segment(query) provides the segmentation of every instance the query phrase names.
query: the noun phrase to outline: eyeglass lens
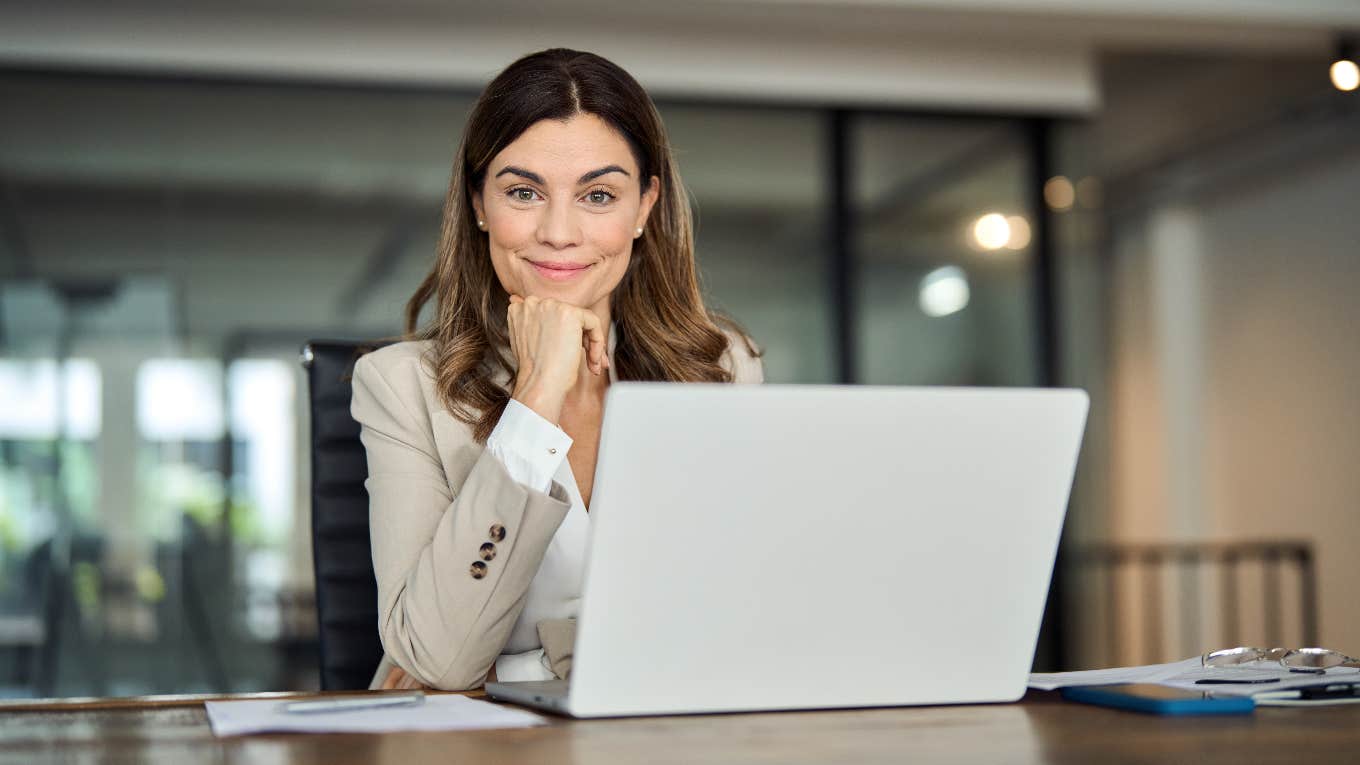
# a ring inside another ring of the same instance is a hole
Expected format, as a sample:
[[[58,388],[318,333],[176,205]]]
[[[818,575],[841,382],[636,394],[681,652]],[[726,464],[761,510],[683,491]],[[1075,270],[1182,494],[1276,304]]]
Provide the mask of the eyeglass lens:
[[[1218,667],[1233,666],[1263,660],[1280,661],[1285,667],[1305,669],[1324,669],[1338,666],[1354,661],[1344,654],[1329,649],[1317,648],[1305,648],[1293,650],[1279,649],[1264,649],[1252,647],[1238,647],[1215,651],[1202,656],[1202,666]]]
[[[1337,666],[1346,663],[1348,659],[1345,655],[1333,650],[1316,648],[1305,648],[1291,651],[1285,655],[1282,661],[1286,666],[1313,669],[1324,669]]]
[[[1205,655],[1202,660],[1203,665],[1216,667],[1233,666],[1260,660],[1266,658],[1267,652],[1259,648],[1243,647],[1237,647],[1215,651]]]

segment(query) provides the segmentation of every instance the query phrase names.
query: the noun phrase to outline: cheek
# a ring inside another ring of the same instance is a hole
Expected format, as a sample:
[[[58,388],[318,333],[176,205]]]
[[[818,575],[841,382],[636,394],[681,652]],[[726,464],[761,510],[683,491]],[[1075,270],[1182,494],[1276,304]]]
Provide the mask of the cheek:
[[[494,272],[504,290],[509,294],[522,294],[523,290],[520,287],[518,276],[508,267],[506,259],[493,251],[491,258]]]
[[[613,259],[625,259],[632,247],[634,230],[630,226],[620,225],[619,220],[602,221],[591,229],[591,242],[596,250],[606,257]]]
[[[621,227],[616,223],[600,226],[592,234],[592,247],[603,256],[604,287],[611,292],[622,279],[627,269],[632,256],[633,236],[633,228]]]
[[[630,253],[625,252],[607,259],[603,265],[603,270],[594,290],[594,300],[598,300],[615,294],[627,274],[631,257]]]
[[[508,214],[497,216],[493,224],[489,225],[489,239],[493,252],[513,252],[523,249],[533,242],[535,234],[535,223],[531,216],[525,215]]]
[[[501,283],[509,294],[523,294],[522,283],[522,275],[515,267],[516,254],[529,246],[533,236],[533,226],[514,216],[500,216],[489,229],[487,236],[493,268]]]

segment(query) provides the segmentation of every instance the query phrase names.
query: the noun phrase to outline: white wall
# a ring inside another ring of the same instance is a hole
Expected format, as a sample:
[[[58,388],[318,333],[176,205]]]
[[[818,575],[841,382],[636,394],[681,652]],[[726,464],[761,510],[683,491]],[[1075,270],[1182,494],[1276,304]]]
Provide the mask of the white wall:
[[[1360,614],[1353,589],[1360,580],[1360,369],[1360,185],[1360,150],[1352,144],[1350,152],[1248,188],[1235,189],[1203,206],[1203,225],[1211,243],[1205,273],[1207,368],[1203,417],[1205,441],[1206,527],[1212,536],[1310,539],[1316,545],[1321,603],[1321,644],[1354,654],[1360,650]]]
[[[1303,154],[1283,172],[1249,174],[1234,181],[1201,185],[1118,225],[1113,252],[1112,473],[1110,538],[1119,541],[1303,540],[1314,544],[1319,580],[1320,644],[1354,654],[1360,647],[1360,611],[1354,607],[1353,583],[1360,580],[1360,470],[1360,342],[1356,342],[1360,318],[1360,220],[1354,202],[1360,198],[1360,149],[1340,141],[1332,152]],[[1262,618],[1260,573],[1248,570],[1243,581],[1243,628],[1233,636],[1212,616],[1201,620],[1202,646],[1182,645],[1177,630],[1185,614],[1164,610],[1166,659],[1216,647],[1219,642],[1259,644],[1267,639]],[[1143,661],[1143,615],[1135,603],[1123,615],[1124,652],[1115,661]],[[1286,577],[1286,642],[1302,639],[1292,610],[1296,577]],[[1217,598],[1217,580],[1209,576],[1194,583],[1207,598]],[[1125,581],[1131,593],[1142,583]]]

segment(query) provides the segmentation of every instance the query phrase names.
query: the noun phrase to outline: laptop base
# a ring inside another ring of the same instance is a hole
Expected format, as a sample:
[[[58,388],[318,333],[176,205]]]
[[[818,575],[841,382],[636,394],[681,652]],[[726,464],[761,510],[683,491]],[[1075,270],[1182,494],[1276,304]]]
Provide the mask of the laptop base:
[[[496,700],[514,703],[559,714],[570,715],[569,706],[569,681],[560,679],[544,681],[491,682],[486,684],[485,689],[488,696]]]

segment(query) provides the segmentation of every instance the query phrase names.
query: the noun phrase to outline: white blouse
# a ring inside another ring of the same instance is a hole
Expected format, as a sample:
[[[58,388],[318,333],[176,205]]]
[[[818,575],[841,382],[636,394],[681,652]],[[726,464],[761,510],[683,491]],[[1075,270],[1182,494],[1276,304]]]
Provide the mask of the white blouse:
[[[502,462],[510,476],[523,485],[547,493],[555,479],[566,490],[571,501],[569,510],[556,532],[529,587],[524,608],[516,622],[504,650],[495,663],[497,679],[502,681],[549,680],[553,678],[537,633],[537,622],[546,619],[575,618],[578,612],[589,530],[589,518],[576,481],[566,457],[573,440],[559,428],[519,401],[512,399],[486,443],[487,450]]]
[[[511,477],[526,487],[547,493],[554,480],[565,488],[571,501],[569,510],[556,532],[528,589],[525,606],[512,629],[510,638],[495,664],[497,679],[503,681],[550,680],[554,678],[538,636],[537,625],[541,620],[574,618],[578,615],[589,533],[589,517],[567,457],[572,440],[565,432],[520,402],[512,398],[486,443],[487,450],[503,464]],[[763,383],[763,369],[757,357],[732,370],[736,382]],[[612,324],[607,341],[609,357],[613,358],[617,334]],[[612,364],[608,370],[611,384],[618,381]],[[731,342],[740,342],[734,335]]]

